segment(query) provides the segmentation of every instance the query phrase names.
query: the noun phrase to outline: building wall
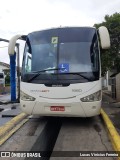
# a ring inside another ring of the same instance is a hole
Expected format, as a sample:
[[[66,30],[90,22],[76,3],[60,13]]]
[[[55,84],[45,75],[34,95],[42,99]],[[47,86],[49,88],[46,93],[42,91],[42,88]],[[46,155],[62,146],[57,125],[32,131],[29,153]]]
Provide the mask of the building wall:
[[[3,72],[4,69],[8,69],[8,67],[1,65],[0,66],[0,72]]]
[[[0,94],[3,94],[5,92],[5,88],[3,84],[0,84]]]
[[[3,72],[4,74],[4,80],[3,78],[1,79],[0,80],[0,93],[4,93],[5,81],[5,75],[6,71],[4,70],[11,70],[9,68],[9,64],[8,64],[1,62],[0,63],[0,73]],[[2,85],[3,85],[3,86],[2,87]]]
[[[109,91],[111,91],[111,85],[110,81],[111,79],[110,75],[114,74],[112,73],[114,72],[107,71],[106,75],[102,78],[102,87],[105,88]]]
[[[120,102],[120,73],[116,75],[116,99],[119,103]]]
[[[107,77],[108,81],[107,83],[108,85],[108,91],[112,91],[111,84],[111,77],[110,76],[115,72],[109,71],[108,72],[108,79]]]

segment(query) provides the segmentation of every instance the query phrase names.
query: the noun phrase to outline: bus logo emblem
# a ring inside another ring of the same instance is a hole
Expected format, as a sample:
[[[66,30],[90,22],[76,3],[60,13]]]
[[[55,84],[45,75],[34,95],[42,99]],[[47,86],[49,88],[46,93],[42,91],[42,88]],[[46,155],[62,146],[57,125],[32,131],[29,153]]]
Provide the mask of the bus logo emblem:
[[[72,92],[82,92],[82,89],[72,89]]]

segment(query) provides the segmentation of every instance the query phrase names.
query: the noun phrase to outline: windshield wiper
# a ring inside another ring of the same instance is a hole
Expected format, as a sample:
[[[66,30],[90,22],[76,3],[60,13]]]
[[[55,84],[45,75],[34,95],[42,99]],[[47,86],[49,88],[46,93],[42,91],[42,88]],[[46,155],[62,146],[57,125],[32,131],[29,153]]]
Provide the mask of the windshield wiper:
[[[85,76],[79,73],[75,72],[68,72],[66,73],[61,73],[63,74],[67,74],[78,75],[85,79],[89,80],[87,81],[92,81],[92,79]]]
[[[31,73],[36,73],[36,75],[35,75],[31,78],[27,81],[30,82],[36,78],[41,74],[41,72],[51,71],[58,70],[63,70],[66,68],[64,67],[62,68],[49,68],[42,70],[30,72]],[[78,75],[85,79],[89,80],[87,81],[92,81],[92,79],[85,76],[81,74],[76,72],[77,73],[73,72],[64,72],[59,74],[67,74]]]
[[[64,67],[62,68],[49,68],[42,70],[30,72],[31,73],[36,73],[36,75],[35,75],[26,82],[30,82],[40,75],[42,72],[50,71],[59,70],[66,69]]]

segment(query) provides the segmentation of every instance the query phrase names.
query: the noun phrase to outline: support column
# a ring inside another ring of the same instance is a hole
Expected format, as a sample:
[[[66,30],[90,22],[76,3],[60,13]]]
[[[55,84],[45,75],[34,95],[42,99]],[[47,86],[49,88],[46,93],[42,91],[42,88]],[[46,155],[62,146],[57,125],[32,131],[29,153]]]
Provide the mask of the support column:
[[[11,101],[16,101],[16,52],[14,55],[10,55],[10,77],[11,91]]]

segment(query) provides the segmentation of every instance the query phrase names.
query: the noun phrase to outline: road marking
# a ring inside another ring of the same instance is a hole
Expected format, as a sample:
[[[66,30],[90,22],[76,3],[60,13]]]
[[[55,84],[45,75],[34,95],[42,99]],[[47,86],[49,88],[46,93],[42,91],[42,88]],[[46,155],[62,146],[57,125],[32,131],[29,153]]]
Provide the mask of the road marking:
[[[11,129],[23,119],[28,116],[27,114],[23,113],[20,114],[12,119],[4,125],[0,127],[0,137],[10,130]]]
[[[24,113],[22,113],[20,114],[19,115],[15,117],[4,125],[0,127],[0,145],[2,145],[5,140],[6,140],[16,131],[26,122],[29,120],[24,118],[28,117],[28,115]]]
[[[20,127],[21,129],[21,126],[25,124],[29,119],[23,119],[25,120],[21,120],[23,121],[21,122],[17,125],[11,130],[6,134],[4,134],[6,135],[1,138],[0,139],[0,147],[5,141],[6,143],[6,140],[10,138]]]
[[[102,108],[101,110],[101,114],[104,121],[107,127],[110,138],[115,151],[120,151],[120,136],[114,126],[112,122],[109,118],[108,116]],[[120,160],[120,157],[117,159]]]

